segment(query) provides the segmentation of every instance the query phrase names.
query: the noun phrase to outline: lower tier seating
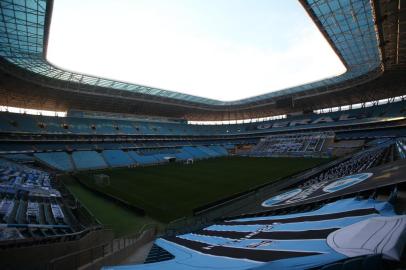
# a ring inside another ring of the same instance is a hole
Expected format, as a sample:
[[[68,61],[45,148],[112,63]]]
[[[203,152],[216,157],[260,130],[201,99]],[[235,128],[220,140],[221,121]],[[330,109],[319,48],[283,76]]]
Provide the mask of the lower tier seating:
[[[119,166],[117,167],[123,166],[127,166],[131,165],[135,163],[130,157],[129,155],[121,150],[106,150],[102,152],[102,154],[104,157],[109,166],[114,167]]]
[[[77,169],[99,169],[108,167],[108,166],[103,158],[100,154],[95,151],[77,151],[72,153],[72,157],[74,162]]]
[[[38,153],[34,154],[35,157],[43,162],[49,166],[57,169],[63,171],[72,171],[74,168],[69,156],[66,152],[47,152],[43,153]]]
[[[203,159],[224,156],[228,155],[228,151],[222,146],[189,146],[178,148],[150,148],[143,150],[131,150],[127,151],[115,149],[111,150],[104,150],[99,152],[95,151],[87,151],[83,150],[74,151],[70,154],[61,151],[55,152],[34,153],[34,157],[42,163],[48,166],[56,169],[62,171],[85,170],[100,169],[111,167],[122,167],[138,165],[152,165],[167,162],[169,158],[174,158],[178,161],[185,161],[189,159]]]
[[[162,269],[242,269],[313,269],[338,264],[339,268],[322,268],[327,269],[380,269],[378,268],[368,268],[374,261],[379,267],[379,261],[381,257],[386,260],[399,260],[405,244],[406,228],[406,216],[396,214],[391,203],[377,201],[373,199],[365,199],[349,198],[326,204],[320,208],[301,213],[232,219],[220,221],[212,225],[199,230],[184,234],[173,236],[164,236],[155,241],[156,248],[152,248],[145,265],[141,265],[105,267],[102,269],[141,269],[149,270]]]

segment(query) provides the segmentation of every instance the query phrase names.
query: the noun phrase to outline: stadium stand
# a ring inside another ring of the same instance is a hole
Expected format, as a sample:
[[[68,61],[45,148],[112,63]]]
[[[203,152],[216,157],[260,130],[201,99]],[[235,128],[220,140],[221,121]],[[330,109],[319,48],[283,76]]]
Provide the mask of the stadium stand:
[[[34,157],[38,160],[51,167],[61,171],[85,170],[98,169],[112,167],[125,167],[137,165],[151,165],[168,162],[168,158],[174,158],[179,161],[184,161],[190,159],[198,159],[218,157],[228,155],[227,150],[221,146],[198,146],[194,147],[188,146],[189,147],[175,148],[146,148],[142,150],[134,151],[113,150],[115,149],[101,151],[100,154],[94,151],[75,151],[70,154],[64,152],[51,152],[35,153]],[[91,157],[93,158],[92,162],[87,162],[86,160]],[[70,155],[72,156],[73,163],[72,164]]]
[[[134,151],[113,150],[115,149],[100,151],[100,153],[93,151],[73,151],[72,153],[60,152],[46,152],[34,153],[35,159],[52,168],[62,171],[86,170],[99,169],[113,167],[125,167],[137,165],[151,165],[168,162],[168,158],[174,158],[179,161],[184,161],[190,159],[199,159],[219,157],[228,155],[227,150],[221,146],[200,146],[177,148],[150,148]]]
[[[144,265],[134,265],[130,269],[178,269],[179,265],[184,269],[194,269],[198,268],[213,269],[232,267],[234,269],[300,269],[311,269],[336,262],[346,265],[353,264],[355,257],[360,264],[370,264],[371,255],[382,254],[383,258],[393,260],[399,260],[405,243],[404,239],[406,222],[406,216],[397,216],[390,202],[380,202],[373,199],[362,200],[351,198],[326,204],[318,209],[300,213],[225,220],[202,229],[185,234],[159,238]],[[368,242],[368,239],[381,229],[386,232],[374,237],[374,241]],[[127,266],[103,267],[103,269],[129,269]],[[375,228],[374,222],[383,226]],[[187,257],[188,264],[183,263]],[[364,246],[366,240],[369,246]],[[382,242],[391,244],[382,245]]]
[[[108,166],[103,158],[100,154],[95,151],[76,151],[72,153],[72,158],[77,169],[99,169],[108,167]]]
[[[0,184],[0,191],[4,193],[9,193],[14,194],[20,191],[25,191],[29,194],[37,196],[54,196],[59,197],[60,195],[59,191],[56,190],[51,187],[51,178],[49,174],[36,169],[33,169],[25,165],[22,165],[15,163],[2,159],[0,159],[0,178],[2,181]]]
[[[348,156],[333,166],[301,179],[289,188],[298,189],[314,189],[322,187],[335,180],[358,174],[405,157],[405,137],[395,137],[404,132],[396,126],[391,125],[383,131],[376,129],[385,125],[381,122],[387,115],[377,108],[369,118],[362,117],[362,110],[352,110],[361,117],[356,120],[339,120],[345,112],[328,113],[321,116],[315,114],[309,124],[297,124],[307,122],[304,116],[295,116],[284,119],[265,122],[205,127],[183,123],[148,122],[136,123],[129,120],[120,124],[120,120],[83,118],[75,117],[53,117],[35,116],[21,122],[25,125],[27,121],[48,122],[52,128],[44,130],[39,124],[36,129],[31,123],[20,129],[20,123],[0,132],[5,140],[13,137],[13,143],[0,142],[0,150],[6,167],[17,168],[19,170],[30,171],[29,165],[37,163],[60,172],[70,172],[84,170],[97,170],[106,168],[155,165],[165,163],[171,158],[181,162],[192,159],[197,160],[226,156],[234,153],[239,146],[250,145],[249,156],[288,156],[292,157],[327,156],[332,155],[331,146],[351,149]],[[26,241],[30,239],[48,239],[80,234],[92,225],[78,217],[72,207],[65,204],[61,194],[55,187],[42,187],[34,176],[30,181],[22,180],[11,172],[6,171],[7,175],[12,174],[14,178],[0,183],[1,192],[0,215],[3,221],[8,227],[2,231],[3,241]],[[135,269],[147,266],[155,270],[156,261],[170,267],[180,258],[178,253],[173,252],[172,241],[190,241],[190,237],[203,230],[202,226],[205,222],[195,226],[200,230],[175,236],[171,233],[163,235],[154,245],[146,260],[147,264],[138,266],[128,266]],[[321,260],[309,260],[313,255],[307,256],[309,268],[328,267],[335,264],[341,267],[351,263],[351,257],[346,257],[324,243],[323,247],[330,252]],[[271,251],[281,255],[280,244],[276,240],[263,239],[254,243],[247,244],[249,250],[259,248],[261,255],[268,246],[278,245]],[[279,265],[279,256],[271,255],[273,259],[266,258],[254,266],[267,268],[268,264]],[[220,256],[216,262],[234,265],[239,259]],[[285,259],[286,265],[294,264],[303,258],[297,257]],[[365,254],[358,259],[362,264],[367,264],[370,259],[369,254]],[[0,113],[10,118],[21,118],[18,114]],[[393,117],[403,115],[396,108],[391,111]],[[246,208],[258,209],[270,206],[252,205]],[[231,249],[235,249],[239,242],[233,239]],[[366,131],[360,124],[371,126],[371,131]],[[17,195],[22,191],[28,192],[28,196]],[[230,247],[220,242],[221,249]],[[8,121],[12,123],[19,123],[17,119]],[[47,174],[37,170],[36,175]],[[196,265],[201,264],[201,259],[197,259]],[[59,196],[51,196],[49,192],[53,192]],[[182,231],[194,228],[183,227]],[[201,246],[207,242],[198,242]],[[364,111],[373,110],[365,107]],[[387,258],[380,258],[384,263]],[[396,132],[389,131],[395,127]],[[316,121],[322,117],[324,121]],[[365,132],[371,134],[364,137]],[[210,242],[214,249],[218,248]]]
[[[142,165],[153,164],[157,163],[157,160],[151,155],[141,155],[139,154],[135,151],[129,151],[128,153],[132,159],[138,163],[138,164]]]
[[[339,267],[336,269],[370,269],[372,263],[376,263],[377,269],[387,269],[387,264],[400,260],[405,243],[406,225],[405,216],[396,214],[394,207],[398,191],[396,186],[386,198],[378,200],[377,190],[372,190],[364,195],[345,199],[339,198],[335,201],[327,200],[311,204],[302,204],[301,206],[242,215],[238,217],[222,218],[214,223],[186,233],[176,234],[168,234],[156,240],[154,245],[143,265],[105,267],[102,269],[171,269],[181,264],[183,269],[194,269],[198,268],[215,269],[226,267],[237,269],[331,269],[328,267]],[[317,189],[318,185],[326,187],[330,180],[339,183],[346,177],[367,171],[374,167],[393,162],[402,158],[398,153],[397,141],[386,140],[340,161],[332,167],[316,173],[309,180],[303,179],[298,186],[302,188]],[[376,231],[382,229],[378,224],[386,224],[385,232],[377,236]],[[392,245],[381,245],[382,241]],[[184,264],[185,257],[189,263]],[[369,246],[365,247],[365,240]],[[388,236],[391,232],[394,237]],[[385,264],[385,268],[380,267]]]
[[[134,163],[134,162],[128,155],[128,154],[120,150],[106,150],[102,152],[102,153],[107,163],[110,167],[121,166],[128,166]]]
[[[199,159],[208,158],[209,156],[209,154],[203,151],[200,147],[186,146],[182,148],[182,150],[188,153],[194,157],[194,158]]]
[[[56,152],[48,153],[50,152],[45,152],[43,153],[35,153],[34,156],[39,160],[43,162],[49,166],[62,171],[70,171],[74,170],[74,167],[68,154],[64,152]]]
[[[215,151],[221,155],[226,156],[224,155],[228,155],[228,153],[226,149],[224,148],[226,147],[218,146],[210,146],[211,149]]]
[[[46,58],[53,0],[1,0],[0,8],[0,93],[0,121],[0,269],[184,269],[312,269],[404,269],[406,231],[405,204],[406,139],[405,52],[405,9],[402,1],[334,0],[329,1],[299,0],[346,68],[346,72],[338,76],[242,100],[226,102],[66,71],[48,63]],[[116,170],[145,170],[137,166],[161,165],[175,161],[177,166],[190,161],[230,156],[283,157],[295,158],[330,157],[329,162],[270,183],[262,184],[191,210],[189,215],[156,227],[144,224],[139,234],[112,239],[112,232],[95,218],[65,186],[59,175],[67,176],[85,190],[125,208],[126,214],[136,209],[145,214],[143,209],[85,185],[74,177],[80,174],[107,176],[108,172]],[[66,112],[66,116],[50,116],[2,111],[13,107]],[[148,253],[143,264],[137,264],[127,258],[141,257],[141,249]]]
[[[335,127],[340,126],[365,124],[377,122],[386,122],[395,121],[400,116],[406,116],[406,110],[405,109],[406,101],[402,101],[391,104],[379,105],[361,109],[355,109],[347,111],[318,114],[314,113],[300,116],[293,116],[288,119],[267,121],[258,123],[235,124],[225,125],[192,125],[184,123],[153,122],[154,128],[150,128],[151,123],[145,122],[138,122],[126,120],[117,120],[94,118],[72,117],[30,116],[13,113],[0,112],[0,119],[1,131],[4,133],[15,133],[66,134],[75,134],[120,135],[124,134],[131,135],[164,135],[169,136],[176,135],[185,136],[208,135],[227,135],[261,133],[275,131],[303,130],[320,127]],[[121,129],[122,125],[126,128]]]
[[[310,179],[305,181],[302,185],[298,187],[315,186],[324,182],[333,179],[337,179],[349,175],[355,174],[376,166],[382,165],[383,164],[394,160],[393,151],[390,155],[390,152],[393,146],[392,145],[386,146],[380,146],[375,149],[371,149],[364,151],[358,153],[354,155],[349,159],[334,166],[314,176]]]
[[[250,151],[258,156],[264,155],[273,156],[279,155],[306,156],[312,153],[326,152],[328,148],[326,142],[335,137],[333,132],[296,132],[273,135],[271,133],[280,127],[264,128],[273,121],[256,124],[240,124],[238,129],[227,125],[222,127],[208,127],[216,131],[219,135],[211,134],[212,137],[196,140],[190,135],[201,136],[205,133],[198,131],[200,127],[192,125],[154,122],[154,132],[161,137],[140,141],[135,139],[107,142],[105,138],[98,140],[97,135],[117,136],[124,133],[108,126],[109,119],[79,119],[72,120],[69,133],[64,128],[60,130],[56,123],[52,124],[53,131],[65,136],[70,136],[69,141],[50,141],[53,135],[31,125],[20,129],[20,123],[13,128],[13,134],[19,134],[30,131],[41,137],[41,141],[33,142],[24,138],[12,144],[0,144],[3,156],[9,160],[32,163],[38,161],[42,164],[60,171],[87,170],[137,165],[151,165],[166,162],[166,158],[173,157],[180,161],[191,159],[203,159],[228,155],[237,145],[259,143]],[[52,227],[51,232],[42,232],[46,229],[25,230],[10,228],[5,237],[9,239],[25,239],[33,235],[46,237],[75,232],[80,229],[70,227],[78,221],[68,221],[62,206],[54,201],[45,199],[38,200],[15,198],[15,194],[2,197],[0,210],[4,220],[10,224],[41,224],[66,227]],[[303,179],[296,187],[303,188],[321,185],[325,182],[362,171],[397,159],[396,152],[399,157],[404,157],[404,139],[389,140],[388,138],[381,138],[371,142],[367,139],[363,141],[355,140],[351,145],[343,142],[347,146],[355,145],[362,148],[365,142],[365,146],[377,146],[355,155],[331,168],[309,178]],[[146,123],[133,129],[127,126],[127,130],[143,136],[150,136],[150,126]],[[174,140],[166,137],[170,128],[174,134],[181,134],[186,137]],[[239,129],[247,131],[245,137],[230,138]],[[14,194],[16,189],[4,184],[1,188],[9,194]],[[89,133],[97,139],[93,142],[80,137]],[[48,117],[50,124],[64,119]],[[172,256],[165,252],[163,257],[156,250],[157,257],[167,258]],[[223,132],[228,133],[226,139],[216,139]],[[284,121],[302,121],[298,116]],[[10,131],[1,130],[5,136],[10,136]],[[353,136],[357,133],[351,130],[347,132]],[[44,116],[30,117],[30,121]],[[167,127],[173,125],[183,126],[178,128]],[[149,261],[158,260],[151,255]],[[329,123],[319,123],[320,128]],[[96,122],[96,129],[90,128]],[[260,131],[261,137],[254,137]],[[393,151],[395,141],[397,151]],[[31,186],[29,193],[34,194]],[[9,118],[16,114],[7,114]],[[12,120],[13,124],[18,121]],[[165,127],[160,129],[161,124]]]
[[[306,134],[297,133],[293,134],[289,134],[275,135],[268,136],[260,140],[260,141],[251,151],[250,156],[279,156],[302,155],[306,155],[315,152],[322,152],[324,148],[325,141],[329,138],[334,138],[334,134],[320,133],[310,133]]]
[[[2,226],[0,226],[0,248],[8,247],[14,244],[22,245],[24,243],[30,243],[34,239],[44,239],[41,241],[57,237],[68,236],[79,232],[91,225],[74,214],[80,207],[77,205],[73,207],[65,204],[65,200],[60,190],[56,188],[51,175],[46,172],[25,165],[2,159],[0,159],[0,219]]]

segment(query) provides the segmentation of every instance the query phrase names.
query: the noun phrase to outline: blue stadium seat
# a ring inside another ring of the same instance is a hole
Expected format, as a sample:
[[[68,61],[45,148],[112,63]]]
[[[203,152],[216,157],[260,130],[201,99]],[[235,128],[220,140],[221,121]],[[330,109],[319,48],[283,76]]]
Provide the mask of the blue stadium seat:
[[[102,152],[102,153],[105,159],[109,166],[113,167],[128,166],[135,163],[130,157],[129,155],[121,150],[106,150]]]
[[[108,167],[108,166],[103,158],[100,154],[95,151],[77,151],[72,153],[72,157],[75,164],[76,168],[80,170],[83,169],[100,169]]]
[[[152,155],[141,155],[139,154],[135,151],[129,151],[128,153],[131,158],[137,163],[140,165],[147,165],[154,164],[158,162],[154,156]]]
[[[305,269],[342,270],[365,269],[378,258],[368,257],[369,263],[364,256],[345,259],[344,255],[326,242],[331,234],[360,222],[370,220],[372,215],[390,220],[394,217],[403,220],[403,216],[398,216],[388,202],[382,202],[370,199],[362,200],[355,198],[349,198],[335,201],[305,212],[296,212],[274,213],[266,212],[229,218],[225,220],[218,220],[202,228],[175,234],[169,234],[157,239],[154,243],[161,248],[152,249],[147,263],[157,263],[153,266],[136,266],[140,269],[177,269],[176,266],[184,261],[184,250],[188,251],[188,266],[184,269],[196,269],[201,267],[204,259],[204,269],[217,269],[223,266],[230,266],[231,260],[236,269]],[[373,231],[362,233],[362,237],[378,237],[372,241],[376,246],[383,241],[388,241],[392,234],[378,236]],[[363,249],[362,242],[356,237],[355,242],[350,244],[354,253]],[[337,235],[336,241],[347,243],[350,239]],[[393,230],[393,225],[388,225],[386,229]],[[175,257],[169,260],[167,254],[171,254]],[[390,252],[394,249],[388,249],[383,252]]]
[[[38,153],[34,154],[35,157],[46,164],[50,166],[59,170],[66,171],[70,171],[74,170],[74,167],[72,163],[70,158],[66,152],[49,152],[45,153]]]
[[[175,153],[175,157],[179,160],[185,160],[192,159],[193,157],[192,155],[187,152],[183,151],[184,150],[179,150],[179,152],[177,153]]]
[[[71,134],[128,134],[151,135],[224,135],[249,133],[250,134],[264,132],[264,129],[257,127],[267,125],[271,126],[276,123],[286,122],[286,119],[278,120],[273,120],[257,123],[234,124],[224,125],[192,125],[184,123],[169,122],[143,121],[94,118],[74,116],[64,117],[39,116],[18,114],[14,113],[0,112],[0,130],[6,132],[54,133]],[[310,123],[305,126],[309,128],[318,127],[328,127],[351,123],[355,124],[362,123],[366,121],[377,121],[382,120],[382,117],[391,117],[402,116],[406,114],[405,105],[405,101],[389,104],[338,112],[334,112],[322,114],[312,114],[306,115],[306,120],[310,118]],[[341,138],[372,138],[382,136],[389,134],[401,135],[402,132],[389,131],[384,130],[382,131],[341,133]],[[320,123],[312,124],[311,121],[313,121],[321,117],[329,117],[333,119],[337,119],[344,114],[349,115],[349,118],[356,118],[330,123]],[[285,126],[281,127],[272,127],[272,131],[295,130],[297,126]],[[304,116],[290,116],[289,120],[301,120]],[[367,116],[367,118],[360,118],[361,115]]]
[[[220,146],[209,146],[209,148],[210,148],[217,152],[221,155],[224,156],[228,155],[228,152],[224,147]]]
[[[188,146],[184,146],[186,147],[182,147],[182,150],[188,153],[194,157],[196,159],[201,159],[208,158],[209,156],[209,155],[198,148],[196,147]]]
[[[204,146],[198,146],[198,147],[201,151],[205,153],[211,157],[216,157],[220,156],[220,154],[212,149],[208,147]]]

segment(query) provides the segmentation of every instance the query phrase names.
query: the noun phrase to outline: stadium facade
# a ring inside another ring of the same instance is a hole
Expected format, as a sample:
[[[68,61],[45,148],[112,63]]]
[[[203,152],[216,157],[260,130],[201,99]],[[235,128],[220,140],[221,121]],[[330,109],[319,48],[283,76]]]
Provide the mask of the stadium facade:
[[[386,270],[402,266],[406,223],[404,214],[406,155],[406,119],[405,0],[299,0],[347,69],[343,75],[242,100],[226,102],[71,72],[56,67],[46,61],[47,44],[52,13],[53,0],[1,0],[0,8],[0,106],[68,112],[66,117],[20,114],[0,111],[0,268],[13,269],[93,269],[103,267],[107,269],[311,269],[378,269],[382,263]],[[139,234],[117,238],[72,192],[67,186],[75,183],[88,192],[142,216],[165,215],[173,209],[146,201],[134,200],[124,181],[117,185],[113,170],[137,170],[148,166],[154,169],[173,163],[182,166],[203,160],[226,161],[233,156],[249,159],[284,157],[290,160],[334,158],[323,164],[300,172],[291,169],[286,177],[194,207],[190,216],[180,218],[160,228],[147,224]],[[223,125],[192,125],[187,121],[223,121],[278,117],[259,122],[252,121]],[[154,243],[144,260],[145,264],[131,265],[134,261],[126,261],[153,239]],[[106,267],[125,263],[130,265]]]

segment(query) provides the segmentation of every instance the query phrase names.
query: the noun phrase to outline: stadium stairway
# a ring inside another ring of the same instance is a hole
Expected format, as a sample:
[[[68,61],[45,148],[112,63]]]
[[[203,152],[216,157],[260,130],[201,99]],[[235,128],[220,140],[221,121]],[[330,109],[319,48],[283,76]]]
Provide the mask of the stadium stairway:
[[[228,155],[228,151],[222,146],[221,146],[215,145],[217,146],[210,146],[210,148],[214,150],[215,151],[216,151],[221,155],[225,156]]]
[[[175,154],[175,156],[177,159],[183,161],[181,160],[186,160],[194,158],[193,157],[193,156],[186,152],[182,150],[179,151],[179,152]]]
[[[68,156],[71,163],[73,167],[73,170],[76,171],[77,171],[77,169],[76,165],[74,161],[71,153],[69,153]]]
[[[197,147],[189,146],[186,146],[182,147],[182,150],[189,153],[191,155],[196,159],[204,159],[209,157],[209,155],[198,148]]]
[[[126,152],[124,152],[121,150],[105,150],[101,153],[106,162],[110,167],[120,167],[129,166],[133,164],[134,164],[134,162],[129,156]]]
[[[141,155],[135,151],[129,151],[128,153],[129,155],[137,164],[142,165],[147,165],[156,164],[157,162],[156,158],[153,157],[153,155]]]
[[[107,163],[101,155],[95,151],[76,151],[72,153],[72,157],[76,166],[77,169],[79,170],[96,169],[100,169],[108,167]]]
[[[105,163],[106,164],[106,168],[109,167],[115,167],[111,165],[106,157],[106,154],[105,156],[104,151],[103,151],[99,153],[100,156]],[[112,161],[113,159],[112,163],[114,164],[115,163],[115,159],[116,158],[112,157]]]
[[[208,155],[210,157],[217,157],[219,156],[218,153],[209,148],[205,146],[198,146],[197,148]]]
[[[174,258],[174,256],[173,255],[157,245],[151,242],[151,247],[146,257],[146,259],[142,262],[146,264],[151,263],[157,263],[157,262],[169,260]]]

